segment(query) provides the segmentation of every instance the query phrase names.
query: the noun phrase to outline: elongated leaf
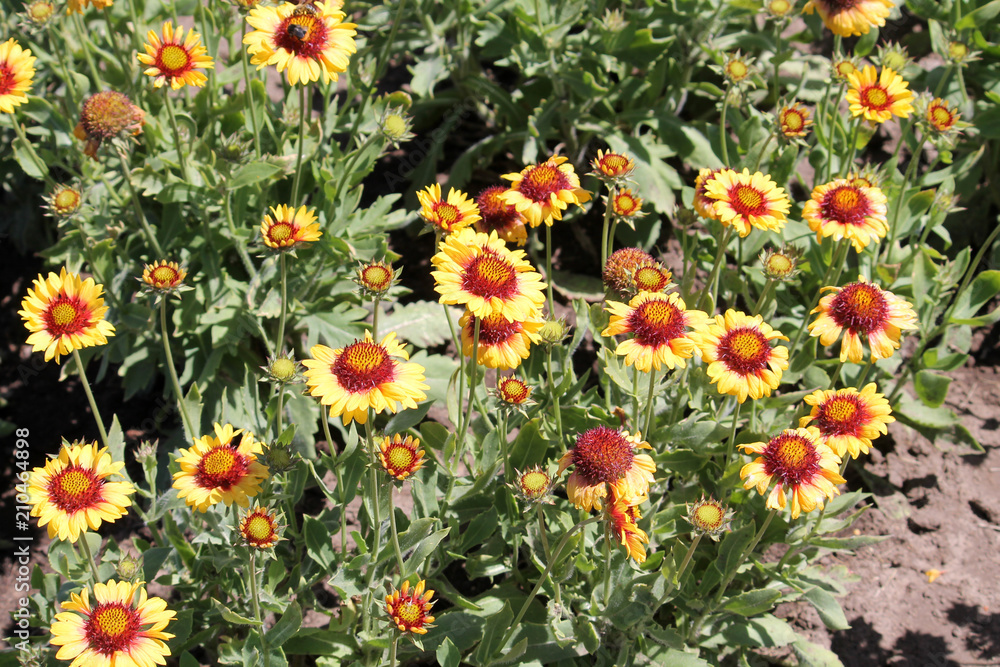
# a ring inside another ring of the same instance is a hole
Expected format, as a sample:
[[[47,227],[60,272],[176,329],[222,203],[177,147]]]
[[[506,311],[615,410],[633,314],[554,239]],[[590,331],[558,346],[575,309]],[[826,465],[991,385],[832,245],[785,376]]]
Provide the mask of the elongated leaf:
[[[792,648],[802,667],[843,667],[843,664],[835,653],[816,644],[804,640],[800,640],[792,643]]]
[[[934,408],[941,406],[945,401],[952,378],[929,370],[921,370],[914,376],[914,387],[919,398],[928,406]]]
[[[285,610],[280,619],[265,634],[268,645],[272,647],[280,647],[299,630],[303,619],[301,609],[297,601],[292,601]]]
[[[228,608],[228,607],[213,597],[211,599],[214,606],[221,614],[224,620],[230,623],[241,625],[259,626],[260,622],[237,613]]]
[[[828,592],[821,588],[814,588],[805,592],[803,597],[811,603],[816,609],[825,625],[832,630],[843,630],[851,628],[840,605],[834,597]]]
[[[754,616],[770,609],[781,595],[780,591],[773,589],[757,589],[742,593],[730,599],[724,606],[724,610],[743,616]]]

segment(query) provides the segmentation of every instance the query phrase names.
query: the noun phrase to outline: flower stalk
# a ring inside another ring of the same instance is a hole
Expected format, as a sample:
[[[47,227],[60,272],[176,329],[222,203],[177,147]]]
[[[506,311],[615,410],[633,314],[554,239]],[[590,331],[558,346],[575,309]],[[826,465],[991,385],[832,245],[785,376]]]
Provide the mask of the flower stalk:
[[[84,366],[80,357],[78,350],[74,347],[72,352],[79,376],[96,422],[103,446],[109,448],[109,441],[107,433],[88,380],[86,375]]]

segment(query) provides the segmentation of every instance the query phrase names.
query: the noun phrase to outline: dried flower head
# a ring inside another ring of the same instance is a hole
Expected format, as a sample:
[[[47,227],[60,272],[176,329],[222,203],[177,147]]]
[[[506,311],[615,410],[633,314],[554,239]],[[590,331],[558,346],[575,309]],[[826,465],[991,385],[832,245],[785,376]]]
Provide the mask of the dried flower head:
[[[640,267],[653,265],[657,262],[650,254],[637,247],[626,247],[613,252],[607,259],[603,272],[603,281],[606,288],[624,294],[629,293],[633,288],[633,281],[632,277]]]
[[[103,142],[140,134],[145,120],[145,112],[131,102],[130,98],[125,94],[113,91],[102,91],[87,98],[82,104],[80,120],[74,129],[74,135],[80,140],[85,142],[84,154],[96,160],[97,151]]]

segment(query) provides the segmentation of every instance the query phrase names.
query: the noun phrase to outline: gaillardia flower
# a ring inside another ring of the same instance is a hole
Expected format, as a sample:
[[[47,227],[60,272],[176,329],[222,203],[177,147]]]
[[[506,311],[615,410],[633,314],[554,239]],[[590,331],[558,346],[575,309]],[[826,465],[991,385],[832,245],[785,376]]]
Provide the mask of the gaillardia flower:
[[[187,275],[186,271],[175,262],[169,262],[165,260],[159,260],[151,264],[145,264],[141,281],[153,290],[164,292],[172,291],[182,284]]]
[[[957,110],[950,107],[947,101],[936,97],[928,104],[925,115],[925,119],[928,126],[938,133],[945,133],[954,128],[960,116]]]
[[[436,618],[429,614],[433,605],[432,598],[435,591],[429,590],[425,591],[425,580],[420,580],[411,592],[409,581],[404,581],[400,589],[385,597],[386,610],[393,624],[403,633],[426,634],[428,629]]]
[[[548,472],[541,465],[536,465],[523,472],[515,471],[515,491],[519,497],[530,503],[543,502],[548,497],[552,484],[552,479]]]
[[[574,446],[560,458],[558,475],[571,465],[575,465],[575,470],[567,479],[567,492],[569,500],[577,507],[588,511],[601,508],[601,499],[606,498],[613,486],[619,498],[634,498],[648,495],[649,484],[653,481],[656,468],[654,461],[648,454],[636,454],[634,449],[651,449],[650,445],[641,439],[641,434],[631,435],[626,431],[602,426],[590,429],[579,435]]]
[[[606,308],[611,314],[609,326],[602,332],[601,336],[614,336],[632,332],[633,337],[618,344],[616,354],[625,356],[625,364],[646,373],[653,369],[659,371],[664,365],[671,369],[678,367],[685,368],[685,359],[691,358],[696,346],[689,334],[689,329],[698,330],[705,327],[708,317],[706,313],[696,310],[686,310],[686,305],[676,293],[640,292],[627,305],[608,300]]]
[[[610,151],[605,152],[599,149],[596,157],[591,162],[592,174],[612,184],[621,184],[631,175],[635,167],[635,160],[626,155]]]
[[[50,460],[42,467],[35,467],[28,479],[28,502],[32,507],[30,514],[38,518],[39,526],[47,526],[49,537],[74,542],[89,529],[97,531],[103,521],[112,522],[128,514],[126,508],[132,505],[129,497],[135,490],[132,484],[126,481],[109,481],[110,477],[117,476],[125,462],[114,462],[107,448],[99,448],[96,443],[63,445],[58,457]]]
[[[398,273],[393,268],[391,264],[383,261],[372,261],[359,266],[354,280],[369,297],[382,296],[386,294],[398,277]]]
[[[642,216],[641,209],[643,200],[639,197],[629,188],[623,188],[614,192],[611,201],[612,213],[619,218],[627,222],[631,222],[634,219]]]
[[[635,497],[620,497],[613,486],[606,508],[606,518],[608,522],[608,529],[613,539],[625,548],[629,556],[639,563],[643,563],[647,559],[644,544],[648,544],[649,540],[648,535],[636,525],[641,516],[637,505],[649,499],[645,496]]]
[[[863,357],[863,350],[860,337],[866,335],[873,360],[891,357],[894,350],[900,347],[901,330],[912,330],[917,328],[915,312],[906,300],[880,288],[863,277],[859,277],[859,281],[842,287],[823,287],[836,292],[823,297],[812,312],[820,315],[808,327],[811,336],[819,336],[821,345],[831,346],[844,330],[845,331],[839,360],[860,363]]]
[[[705,329],[690,334],[697,344],[704,361],[708,364],[707,373],[713,383],[718,383],[718,392],[735,396],[740,404],[749,397],[755,400],[768,395],[779,385],[782,372],[788,368],[788,349],[783,346],[771,347],[771,340],[789,340],[779,331],[773,330],[760,315],[752,316],[730,309],[723,315],[716,315],[714,323],[710,323]]]
[[[633,276],[642,266],[650,266],[657,263],[651,255],[640,248],[632,247],[626,247],[612,252],[606,261],[602,276],[604,284],[607,289],[613,289],[623,294],[631,292],[634,288]]]
[[[803,137],[808,134],[813,123],[810,117],[809,112],[806,108],[797,102],[782,107],[778,115],[778,123],[781,134],[786,138],[792,138]]]
[[[571,204],[580,206],[591,199],[590,193],[580,187],[580,181],[571,164],[567,164],[567,158],[560,156],[553,156],[544,162],[526,167],[519,173],[503,174],[502,178],[511,181],[510,189],[501,195],[505,202],[514,206],[519,213],[523,214],[531,227],[537,227],[543,224],[551,226],[554,220],[561,220],[563,211]]]
[[[475,324],[479,323],[479,333],[476,362],[480,365],[501,370],[508,370],[518,367],[530,354],[530,346],[542,342],[538,333],[544,323],[536,314],[523,321],[508,321],[502,314],[494,313],[483,318],[476,318],[468,309],[460,320],[463,355],[471,358],[475,340]]]
[[[634,288],[636,292],[663,292],[671,285],[672,273],[659,262],[654,262],[653,264],[642,266],[635,270],[631,277]]]
[[[742,238],[749,234],[752,226],[764,230],[780,231],[785,223],[790,204],[783,188],[779,188],[770,177],[759,172],[752,174],[745,168],[742,173],[727,169],[716,174],[712,179],[708,180],[705,187],[707,196],[715,201],[714,207],[719,220],[724,226],[732,225]]]
[[[77,187],[70,186],[62,184],[57,184],[49,193],[43,197],[46,203],[47,214],[58,219],[63,219],[68,218],[79,211],[83,202],[83,195]]]
[[[73,132],[76,138],[85,142],[84,153],[93,159],[97,160],[97,151],[102,143],[120,137],[140,134],[145,120],[145,112],[131,102],[127,95],[113,91],[102,91],[88,97],[82,104],[80,119]]]
[[[144,44],[146,54],[136,54],[139,61],[149,67],[144,72],[147,76],[154,77],[154,87],[159,88],[168,82],[174,91],[186,85],[203,87],[208,78],[198,69],[214,69],[213,59],[207,55],[207,49],[200,42],[200,36],[191,29],[182,43],[184,27],[179,25],[175,32],[171,21],[167,21],[162,25],[162,40],[152,29],[147,34],[148,43]]]
[[[846,96],[850,111],[854,117],[862,116],[871,123],[883,123],[891,119],[893,115],[907,119],[913,110],[912,102],[913,94],[908,88],[908,84],[899,74],[885,67],[877,77],[875,66],[869,65],[861,71],[856,71],[848,76],[849,87]]]
[[[7,113],[14,113],[14,108],[27,102],[26,92],[30,90],[35,71],[34,64],[36,57],[31,55],[31,51],[23,49],[15,39],[11,38],[0,45],[0,112]]]
[[[340,416],[345,426],[353,420],[361,424],[366,424],[369,407],[377,414],[386,411],[396,413],[400,404],[406,408],[417,408],[417,402],[425,400],[424,367],[408,361],[409,357],[402,344],[396,341],[396,333],[388,333],[379,344],[373,341],[370,332],[365,332],[365,340],[356,340],[345,348],[332,349],[324,345],[314,345],[310,352],[312,358],[302,361],[307,369],[305,373],[310,394],[320,398],[321,404],[329,407],[330,418]]]
[[[867,34],[873,26],[883,27],[894,6],[893,0],[809,0],[803,8],[803,12],[811,14],[817,11],[827,28],[837,35],[845,37]]]
[[[277,518],[273,512],[264,507],[259,506],[247,514],[240,520],[240,535],[243,541],[247,546],[257,549],[266,549],[274,546],[279,539]]]
[[[476,231],[487,234],[496,232],[500,238],[507,242],[522,246],[526,243],[527,237],[524,218],[513,205],[506,202],[502,195],[508,189],[501,185],[494,185],[486,188],[475,198],[481,217],[474,225]]]
[[[895,420],[888,402],[881,393],[876,393],[876,383],[869,383],[859,392],[854,388],[835,390],[818,390],[805,397],[805,403],[812,406],[811,414],[801,417],[799,427],[807,427],[813,420],[820,433],[820,441],[827,445],[842,459],[848,452],[854,460],[862,453],[867,454],[870,450],[874,439],[887,432],[887,424]]]
[[[783,282],[791,280],[799,271],[799,265],[802,254],[801,249],[791,245],[785,245],[779,250],[768,248],[760,254],[763,275],[769,280],[774,280]]]
[[[420,216],[432,227],[446,234],[452,233],[460,229],[470,226],[481,219],[477,204],[468,198],[464,192],[450,188],[447,199],[443,201],[441,188],[440,184],[435,183],[416,193],[421,206]]]
[[[420,441],[408,435],[404,438],[401,434],[394,434],[391,438],[387,437],[383,439],[379,447],[379,457],[383,470],[392,477],[400,481],[404,480],[423,467],[425,450],[420,449]]]
[[[260,227],[262,241],[267,247],[277,250],[290,250],[298,247],[303,244],[317,241],[322,236],[314,209],[309,209],[305,206],[301,206],[297,210],[285,205],[280,205],[276,207],[270,207],[273,215],[265,215]]]
[[[525,253],[520,250],[509,250],[495,232],[488,235],[466,228],[448,236],[439,244],[439,252],[432,257],[431,261],[436,270],[431,273],[436,282],[435,289],[441,296],[439,301],[444,304],[465,306],[477,317],[484,318],[495,313],[500,314],[509,321],[525,321],[541,308],[545,300],[544,290],[545,284],[529,262],[524,259]]]
[[[56,5],[53,1],[47,0],[30,0],[32,1],[22,3],[25,10],[19,14],[23,17],[20,23],[20,28],[25,32],[29,34],[48,25],[50,21],[54,19],[56,15]]]
[[[816,232],[818,241],[830,236],[836,241],[847,238],[858,253],[862,252],[867,245],[884,237],[888,231],[887,212],[887,200],[880,188],[855,185],[847,179],[837,179],[832,182],[820,185],[813,190],[811,199],[804,205],[802,216],[812,231]]]
[[[786,503],[786,490],[791,493],[791,517],[796,520],[801,512],[810,512],[823,505],[825,499],[831,499],[840,492],[835,485],[846,482],[838,473],[840,459],[828,446],[819,441],[819,430],[810,428],[786,429],[766,443],[762,442],[737,445],[745,452],[761,455],[753,461],[743,466],[740,475],[746,489],[755,487],[760,495],[765,495],[772,481],[776,482],[775,486],[767,496],[766,507],[770,509],[784,510]]]
[[[45,361],[54,360],[58,363],[61,356],[83,348],[107,344],[107,337],[114,336],[115,328],[103,318],[108,309],[101,297],[103,286],[96,284],[92,278],[83,279],[77,274],[69,273],[64,266],[59,275],[51,272],[44,280],[40,274],[33,282],[34,288],[29,288],[27,297],[23,299],[18,313],[25,321],[25,326],[31,333],[25,342],[33,346],[32,352],[43,351]]]
[[[702,168],[695,180],[693,206],[698,215],[706,219],[719,220],[720,217],[715,208],[715,204],[716,200],[710,197],[707,192],[707,185],[724,169],[712,169]]]
[[[528,385],[522,380],[514,376],[497,376],[496,396],[505,405],[516,409],[532,403],[531,399],[532,387]]]
[[[252,433],[233,428],[230,424],[222,425],[215,423],[214,428],[215,436],[207,435],[195,439],[192,449],[182,449],[176,460],[181,470],[173,475],[173,488],[178,489],[178,497],[185,500],[187,504],[204,513],[213,505],[221,501],[229,506],[235,503],[241,507],[249,507],[249,498],[258,495],[262,481],[268,477],[268,469],[257,460],[257,455],[262,454],[263,444],[255,439]],[[233,440],[242,433],[242,437],[237,445]]]
[[[74,13],[83,13],[83,10],[92,4],[95,9],[100,10],[113,6],[113,0],[68,0],[67,5],[67,14]]]
[[[60,647],[56,655],[59,660],[72,661],[69,667],[153,667],[166,664],[165,657],[171,654],[166,642],[175,636],[163,631],[177,614],[167,608],[166,601],[158,597],[148,598],[142,583],[110,580],[106,583],[94,583],[92,604],[87,587],[80,593],[70,593],[70,601],[61,603],[63,612],[56,614],[50,629],[52,645]]]
[[[340,3],[329,0],[318,0],[314,2],[298,5],[286,2],[276,7],[256,6],[245,19],[255,30],[244,37],[243,41],[252,57],[251,62],[262,69],[268,65],[275,65],[279,73],[286,70],[289,84],[308,83],[322,79],[324,83],[336,82],[340,73],[346,72],[351,54],[357,50],[354,38],[356,24],[342,22],[346,15],[339,9]]]
[[[687,520],[691,523],[697,533],[708,536],[712,541],[717,541],[722,533],[731,529],[731,519],[734,514],[733,510],[728,510],[722,503],[711,498],[706,499],[703,497],[688,509]]]

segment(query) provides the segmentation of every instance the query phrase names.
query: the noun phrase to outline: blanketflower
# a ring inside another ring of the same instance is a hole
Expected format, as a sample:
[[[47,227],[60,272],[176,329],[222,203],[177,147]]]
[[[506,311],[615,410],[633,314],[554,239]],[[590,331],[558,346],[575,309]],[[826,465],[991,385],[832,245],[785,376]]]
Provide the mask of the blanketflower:
[[[103,318],[108,310],[101,296],[103,286],[95,283],[92,277],[83,281],[78,274],[69,273],[64,266],[59,275],[50,272],[46,279],[40,275],[33,282],[34,287],[22,301],[19,314],[25,321],[25,327],[31,332],[26,342],[34,347],[32,351],[44,351],[44,361],[53,360],[58,363],[61,356],[83,348],[107,344],[107,338],[115,334],[115,328]]]
[[[257,549],[266,549],[274,546],[279,539],[277,518],[273,512],[264,507],[257,507],[252,511],[246,514],[240,521],[240,535],[247,546]]]
[[[638,527],[637,523],[641,516],[638,505],[649,500],[646,496],[629,498],[619,496],[616,490],[612,486],[605,511],[610,533],[614,540],[623,546],[629,556],[639,563],[643,563],[647,559],[644,544],[648,544],[649,540],[648,535]]]
[[[777,482],[765,501],[768,509],[784,510],[786,503],[786,490],[791,494],[791,517],[796,520],[802,512],[810,512],[823,505],[825,499],[831,499],[840,493],[835,484],[845,483],[838,471],[840,459],[828,446],[819,441],[819,430],[810,428],[786,429],[766,443],[762,442],[738,445],[744,452],[760,454],[754,461],[743,466],[740,475],[746,489],[755,487],[760,495],[765,495],[772,481]]]
[[[421,206],[420,216],[431,226],[444,233],[452,233],[460,229],[470,226],[481,219],[477,204],[468,198],[464,192],[450,188],[448,193],[447,200],[443,200],[440,184],[435,183],[416,193]]]
[[[882,393],[877,393],[876,383],[869,383],[859,392],[854,387],[837,390],[818,390],[804,398],[805,403],[813,407],[810,414],[801,418],[798,426],[806,428],[813,420],[820,433],[820,441],[827,445],[842,459],[848,452],[854,460],[862,453],[867,454],[870,450],[874,439],[887,432],[887,424],[895,421],[888,402]]]
[[[504,201],[503,194],[508,189],[501,185],[494,185],[486,188],[475,198],[481,218],[473,224],[477,232],[489,234],[495,231],[501,239],[508,243],[514,243],[518,246],[523,246],[527,239],[524,216],[520,214],[514,206]]]
[[[0,45],[0,112],[7,113],[14,113],[14,108],[27,102],[26,93],[30,90],[35,72],[34,64],[37,58],[31,55],[31,51],[23,49],[13,37]]]
[[[861,335],[867,338],[873,360],[891,357],[894,350],[900,347],[901,330],[912,330],[917,328],[916,315],[908,301],[884,290],[860,276],[859,281],[842,287],[827,286],[822,289],[836,292],[823,297],[812,313],[819,313],[818,317],[807,326],[811,336],[818,336],[822,345],[831,346],[844,331],[844,335],[839,360],[860,363],[863,357]]]
[[[780,384],[782,372],[788,368],[788,349],[783,346],[771,347],[771,340],[789,340],[781,332],[773,329],[758,315],[751,317],[743,313],[730,309],[723,315],[716,315],[714,324],[710,322],[705,330],[693,332],[691,336],[695,341],[704,360],[708,364],[707,373],[720,393],[734,395],[741,404],[749,397],[755,400],[768,395]]]
[[[170,262],[166,260],[158,260],[151,264],[144,265],[141,281],[154,291],[169,292],[180,286],[183,282],[187,275],[186,270],[182,268],[175,262]]]
[[[715,208],[715,204],[716,200],[710,197],[707,192],[707,185],[724,169],[712,169],[702,168],[695,180],[693,206],[698,215],[706,219],[719,220],[720,217]]]
[[[869,65],[860,71],[856,71],[848,76],[849,87],[846,96],[850,111],[854,117],[862,116],[871,123],[883,123],[891,119],[893,115],[906,119],[913,111],[913,94],[908,88],[908,83],[898,74],[891,69],[885,67],[877,76],[875,66]]]
[[[808,134],[813,123],[808,110],[796,101],[795,103],[782,107],[779,113],[778,118],[779,128],[782,135],[787,138],[792,138],[803,137]]]
[[[721,223],[727,226],[732,225],[742,237],[748,236],[752,226],[764,230],[780,231],[784,226],[790,206],[790,202],[783,188],[779,188],[769,176],[756,171],[752,176],[747,168],[741,174],[729,168],[718,173],[705,183],[706,195],[715,201],[715,211]]]
[[[186,85],[202,87],[207,80],[206,74],[196,70],[214,68],[213,59],[207,55],[207,48],[200,43],[201,36],[191,30],[183,41],[184,27],[179,25],[175,33],[172,22],[168,21],[162,25],[162,40],[152,29],[147,34],[148,43],[144,44],[145,54],[137,54],[138,61],[150,67],[143,72],[148,76],[154,77],[154,87],[159,88],[169,82],[172,89],[177,90]]]
[[[140,134],[145,121],[145,112],[131,102],[127,95],[114,91],[101,91],[87,98],[81,106],[80,120],[73,130],[74,136],[85,143],[84,154],[97,161],[97,151],[103,142],[122,137],[134,136]]]
[[[845,37],[867,34],[873,26],[883,27],[894,6],[893,0],[809,0],[803,8],[803,12],[811,14],[817,11],[827,28],[835,34]]]
[[[859,254],[871,243],[885,237],[888,230],[887,213],[887,200],[880,188],[873,186],[868,187],[857,185],[846,179],[838,179],[814,188],[811,198],[804,206],[802,216],[812,231],[816,232],[818,241],[825,237],[832,237],[836,241],[847,238]]]
[[[484,367],[502,370],[510,370],[519,366],[530,354],[530,346],[542,342],[538,334],[544,323],[538,316],[534,315],[523,321],[509,321],[501,314],[495,313],[483,318],[476,318],[467,310],[460,320],[463,356],[472,357],[475,329],[475,323],[479,323],[479,333],[476,362]]]
[[[706,313],[696,310],[687,310],[684,301],[675,293],[639,292],[627,305],[609,300],[605,308],[611,313],[609,326],[602,332],[601,336],[613,336],[632,332],[633,337],[618,344],[616,354],[625,356],[625,364],[643,372],[658,371],[665,365],[669,369],[686,367],[685,359],[691,358],[696,347],[694,340],[689,336],[690,330],[702,330],[707,324],[708,317]]]
[[[933,98],[927,107],[925,117],[927,124],[936,132],[941,133],[945,133],[954,128],[960,117],[960,115],[956,109],[950,107],[947,101],[937,98]]]
[[[523,214],[532,228],[544,224],[551,227],[553,220],[561,220],[563,211],[571,204],[580,206],[591,199],[590,193],[580,187],[580,181],[571,164],[567,164],[567,157],[553,156],[544,162],[526,167],[519,173],[503,174],[502,178],[511,181],[510,189],[501,195],[505,202],[514,206],[519,213]]]
[[[261,482],[269,476],[268,468],[257,461],[257,456],[263,454],[263,444],[255,439],[252,433],[233,428],[230,424],[222,425],[217,423],[213,425],[215,435],[206,435],[194,440],[194,446],[189,449],[181,449],[176,460],[181,469],[173,475],[173,488],[178,489],[178,497],[185,500],[187,504],[204,513],[213,505],[221,501],[229,506],[235,503],[244,508],[249,506],[249,499],[260,492]],[[233,441],[241,434],[241,438],[238,444]]]
[[[394,591],[385,598],[386,604],[386,610],[393,624],[403,633],[426,634],[428,629],[436,618],[429,614],[433,605],[432,599],[434,590],[425,590],[425,581],[421,579],[411,591],[409,581],[404,581],[400,589]]]
[[[303,205],[296,210],[292,206],[280,205],[276,207],[270,207],[273,215],[265,215],[260,227],[262,241],[267,247],[277,250],[290,250],[311,242],[317,241],[322,235],[315,213],[315,209],[309,209]]]
[[[420,441],[408,435],[404,438],[401,434],[397,434],[383,439],[379,447],[379,458],[383,469],[388,475],[402,482],[423,467],[425,450],[420,449]]]
[[[649,484],[653,481],[656,468],[654,461],[648,454],[636,454],[635,449],[651,449],[650,445],[643,440],[640,433],[631,435],[626,431],[602,426],[590,429],[579,435],[574,446],[560,458],[558,475],[571,465],[575,465],[575,470],[567,480],[567,494],[570,501],[577,507],[588,511],[602,508],[601,499],[606,498],[613,488],[619,498],[634,498],[648,495]]]

